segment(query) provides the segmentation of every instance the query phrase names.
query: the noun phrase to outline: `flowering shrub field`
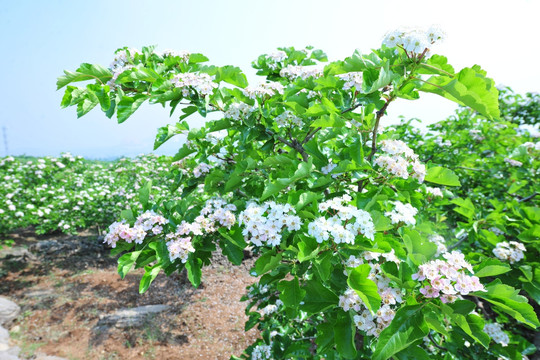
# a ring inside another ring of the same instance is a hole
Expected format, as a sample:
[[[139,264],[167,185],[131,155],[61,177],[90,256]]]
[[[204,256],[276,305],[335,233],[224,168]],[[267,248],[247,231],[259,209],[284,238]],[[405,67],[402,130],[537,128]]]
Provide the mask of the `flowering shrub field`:
[[[0,176],[3,185],[0,189],[0,234],[22,227],[35,226],[37,234],[61,231],[65,233],[74,233],[79,228],[94,226],[106,227],[125,209],[142,208],[139,199],[139,193],[149,179],[155,179],[152,186],[153,196],[173,196],[170,190],[172,178],[171,159],[166,157],[144,156],[132,160],[126,158],[111,162],[96,162],[88,161],[79,156],[75,157],[69,154],[65,154],[58,158],[49,157],[41,158],[16,158],[10,157],[0,158]]]
[[[154,147],[183,132],[188,140],[174,157],[173,189],[178,196],[161,196],[149,185],[140,195],[141,207],[131,206],[110,226],[105,241],[123,253],[119,260],[119,272],[122,277],[134,267],[145,267],[139,290],[145,292],[161,270],[168,274],[186,269],[193,286],[200,285],[202,269],[218,246],[233,264],[239,264],[249,246],[258,258],[251,273],[260,279],[246,294],[247,329],[257,326],[263,335],[240,358],[263,359],[430,359],[520,358],[535,351],[531,334],[540,324],[533,306],[538,306],[540,283],[538,262],[539,216],[534,187],[538,170],[537,146],[529,135],[515,133],[517,125],[502,118],[508,114],[535,123],[519,111],[500,112],[495,84],[478,65],[456,71],[443,56],[430,53],[443,34],[436,27],[425,31],[402,29],[387,34],[380,49],[328,63],[322,50],[285,48],[259,57],[252,65],[263,78],[258,85],[249,85],[239,67],[209,65],[204,55],[170,51],[158,52],[151,47],[118,50],[109,68],[86,63],[58,78],[58,89],[66,87],[61,106],[75,106],[80,117],[98,106],[109,117],[116,115],[119,122],[126,121],[144,101],[171,107],[171,116],[179,111],[178,122],[159,129]],[[421,134],[408,124],[384,129],[381,125],[388,106],[397,99],[417,100],[422,92],[434,93],[463,106],[456,116],[431,127],[429,134]],[[203,128],[193,130],[185,119],[195,112],[205,116],[210,112],[221,114],[220,120],[208,121]],[[72,83],[91,81],[79,88]]]

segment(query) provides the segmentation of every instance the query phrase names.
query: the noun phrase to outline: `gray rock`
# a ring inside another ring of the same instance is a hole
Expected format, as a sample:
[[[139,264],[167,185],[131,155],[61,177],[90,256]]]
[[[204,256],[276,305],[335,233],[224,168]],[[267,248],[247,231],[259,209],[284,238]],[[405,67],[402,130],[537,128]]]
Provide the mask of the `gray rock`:
[[[21,310],[19,306],[13,302],[4,297],[0,297],[0,326],[7,324],[14,320],[19,314]]]
[[[101,316],[96,327],[101,329],[108,326],[114,326],[118,328],[123,328],[139,326],[143,324],[147,316],[160,313],[169,309],[171,307],[167,305],[148,305],[130,309],[121,309],[111,314]]]
[[[27,248],[19,246],[18,246],[10,248],[4,249],[0,251],[0,259],[6,260],[13,259],[17,259],[25,260],[29,259],[34,261],[35,257]]]
[[[5,351],[0,351],[0,360],[20,360],[18,356]]]
[[[34,360],[66,360],[65,358],[54,356],[47,355],[43,353],[38,352],[35,356],[36,356]]]
[[[41,289],[43,290],[38,290],[27,293],[24,296],[28,298],[34,298],[41,299],[46,298],[57,297],[58,295],[51,289]]]
[[[9,342],[9,331],[1,326],[0,327],[0,345],[2,344],[6,344],[6,346]]]

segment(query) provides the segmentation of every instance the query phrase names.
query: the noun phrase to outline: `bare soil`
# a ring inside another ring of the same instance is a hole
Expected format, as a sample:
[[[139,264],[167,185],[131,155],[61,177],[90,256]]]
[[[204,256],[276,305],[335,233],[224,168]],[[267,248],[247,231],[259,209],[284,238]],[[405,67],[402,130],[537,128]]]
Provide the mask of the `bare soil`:
[[[10,257],[0,260],[0,295],[8,297],[22,308],[21,315],[9,326],[13,344],[22,348],[21,358],[32,359],[39,352],[71,359],[229,359],[231,355],[238,355],[260,335],[255,329],[244,333],[244,324],[247,319],[244,313],[244,304],[239,301],[247,286],[256,280],[248,275],[254,259],[249,259],[241,266],[231,266],[221,254],[217,254],[211,266],[203,268],[203,283],[196,290],[180,273],[170,277],[160,274],[145,294],[139,294],[138,287],[143,271],[139,269],[129,274],[122,280],[117,273],[116,261],[90,232],[74,236],[61,235],[41,237],[37,236],[29,229],[8,236],[15,241],[14,247],[24,246],[32,249],[32,245],[44,240],[56,240],[62,242],[79,242],[89,244],[83,252],[72,252],[67,255],[39,253],[29,257]],[[147,319],[143,325],[135,328],[98,327],[99,318],[120,309],[157,304],[169,305],[170,309]],[[98,251],[91,250],[97,245]]]

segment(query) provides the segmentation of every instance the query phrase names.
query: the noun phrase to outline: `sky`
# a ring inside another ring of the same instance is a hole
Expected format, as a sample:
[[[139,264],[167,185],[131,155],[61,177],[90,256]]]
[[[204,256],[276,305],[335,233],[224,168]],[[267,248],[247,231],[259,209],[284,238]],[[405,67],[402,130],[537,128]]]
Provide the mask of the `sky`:
[[[423,27],[438,23],[445,31],[448,39],[433,51],[446,56],[456,69],[479,64],[497,84],[510,86],[517,92],[537,92],[540,76],[537,65],[540,54],[538,43],[540,28],[537,17],[540,12],[540,0],[495,1],[471,0],[435,1],[402,1],[243,0],[153,1],[121,0],[64,1],[54,0],[2,0],[0,4],[0,34],[2,49],[0,61],[4,83],[0,92],[0,155],[58,156],[62,151],[93,158],[110,158],[150,153],[157,128],[176,121],[159,105],[144,104],[126,123],[117,124],[115,118],[109,119],[97,108],[78,120],[75,108],[60,109],[63,91],[56,91],[56,79],[65,69],[74,70],[84,61],[109,66],[116,49],[125,46],[137,48],[147,45],[157,45],[157,50],[173,49],[204,53],[210,60],[210,64],[240,66],[253,84],[259,82],[249,64],[261,54],[273,52],[279,46],[293,46],[301,48],[308,45],[324,50],[332,61],[343,59],[359,49],[363,52],[379,47],[386,32],[403,25]],[[399,116],[420,118],[424,125],[444,119],[455,111],[456,105],[435,95],[425,94],[417,101],[398,100],[389,107],[382,125],[399,122]],[[178,136],[157,151],[161,154],[174,154],[183,140]],[[187,118],[192,127],[201,126],[203,118]]]

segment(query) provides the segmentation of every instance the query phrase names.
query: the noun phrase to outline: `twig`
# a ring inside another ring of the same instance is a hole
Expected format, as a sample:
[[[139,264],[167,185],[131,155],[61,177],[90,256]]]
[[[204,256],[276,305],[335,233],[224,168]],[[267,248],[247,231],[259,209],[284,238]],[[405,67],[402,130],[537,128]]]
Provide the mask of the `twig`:
[[[281,142],[290,147],[294,149],[299,153],[300,153],[304,162],[308,162],[308,155],[304,148],[303,148],[302,144],[295,139],[292,139],[292,141],[289,141],[282,137],[267,129],[266,133],[272,136],[273,136]]]
[[[469,168],[470,167],[457,166],[456,168],[467,170],[473,171],[488,172],[488,171],[483,169]]]
[[[429,332],[428,335],[429,340],[430,340],[435,347],[439,349],[444,351],[448,351],[448,349],[436,343],[436,342],[433,338],[431,334],[431,332]]]
[[[463,243],[468,237],[468,235],[466,235],[462,238],[464,239],[459,240],[458,242],[454,244],[449,247],[448,248],[449,251],[457,247]]]
[[[394,100],[395,96],[393,96],[389,98],[388,99],[382,108],[376,113],[377,115],[375,125],[372,134],[372,142],[371,151],[368,157],[368,161],[371,161],[377,149],[376,147],[376,143],[377,133],[380,121],[386,110],[391,101]]]
[[[308,132],[308,133],[305,138],[301,143],[302,145],[306,143],[313,138],[313,137],[316,133],[322,129],[320,126],[313,131],[313,133]]]
[[[518,200],[518,202],[526,202],[531,200],[536,196],[540,194],[540,193],[536,192],[533,193],[533,194],[525,198]]]

